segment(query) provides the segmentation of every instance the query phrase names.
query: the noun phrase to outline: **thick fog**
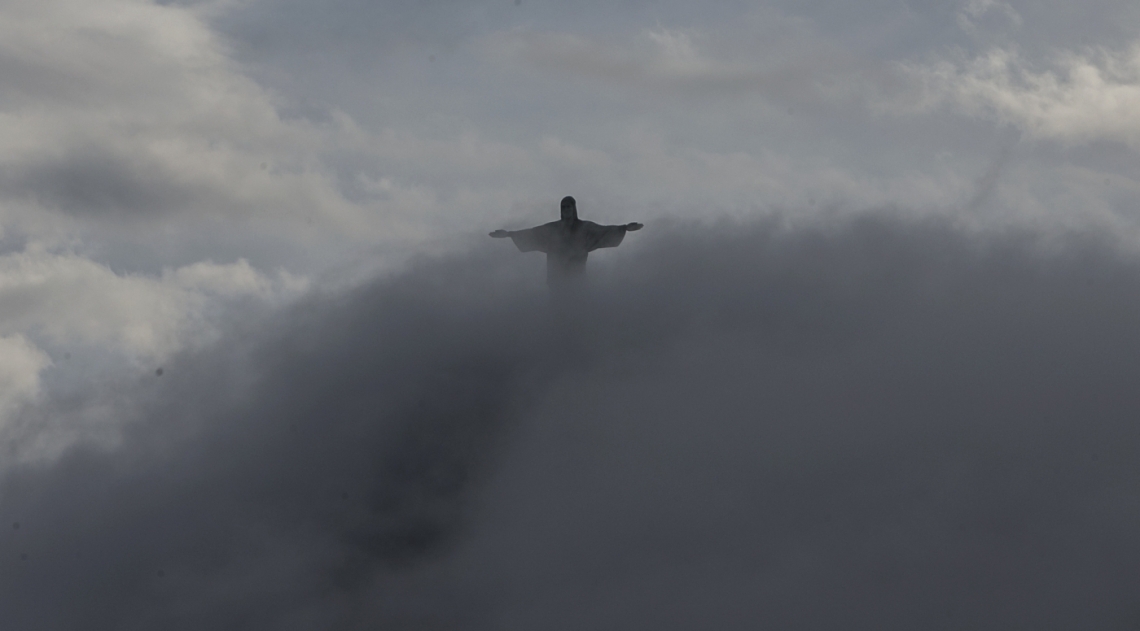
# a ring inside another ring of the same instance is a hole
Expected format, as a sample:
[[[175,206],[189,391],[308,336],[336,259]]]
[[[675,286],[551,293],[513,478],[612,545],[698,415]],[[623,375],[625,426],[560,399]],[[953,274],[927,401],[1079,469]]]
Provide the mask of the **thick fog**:
[[[0,481],[0,628],[21,630],[264,629],[1127,629],[1140,624],[1140,469],[1135,456],[1140,445],[1140,259],[1108,235],[1090,232],[972,231],[945,220],[919,220],[881,211],[845,219],[650,226],[622,248],[591,258],[587,290],[552,297],[542,284],[542,260],[488,240],[466,253],[426,259],[345,293],[319,293],[267,320],[238,323],[207,349],[183,354],[129,388],[94,398],[44,402],[24,418],[97,414],[113,418],[122,435],[10,468]],[[18,443],[41,425],[28,421],[6,435]]]

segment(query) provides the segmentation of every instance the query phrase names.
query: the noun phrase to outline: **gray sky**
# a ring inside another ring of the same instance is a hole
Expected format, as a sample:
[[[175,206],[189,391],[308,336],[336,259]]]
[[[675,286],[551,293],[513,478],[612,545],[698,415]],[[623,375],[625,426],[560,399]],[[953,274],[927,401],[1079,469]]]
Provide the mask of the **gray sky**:
[[[0,0],[0,526],[0,626],[18,628],[421,628],[821,627],[878,628],[1126,628],[1138,624],[1135,526],[1135,363],[1140,124],[1140,8],[1129,2],[938,2],[604,3],[237,0]],[[568,193],[586,220],[646,223],[619,248],[590,258],[592,297],[566,312],[546,302],[540,260],[484,235],[552,220]]]

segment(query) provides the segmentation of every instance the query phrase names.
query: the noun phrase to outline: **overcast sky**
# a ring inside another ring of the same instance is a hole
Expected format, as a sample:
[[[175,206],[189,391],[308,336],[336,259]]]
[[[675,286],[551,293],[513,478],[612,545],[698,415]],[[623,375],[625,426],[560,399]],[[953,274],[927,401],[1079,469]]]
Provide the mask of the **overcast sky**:
[[[0,0],[0,627],[24,629],[631,628],[1136,628],[1140,562],[1137,403],[1140,297],[1140,4],[1117,1],[624,2],[281,0]],[[547,301],[541,261],[485,234],[555,220],[562,195],[576,196],[581,217],[604,223],[645,222],[646,229],[590,259],[591,292],[573,305]]]

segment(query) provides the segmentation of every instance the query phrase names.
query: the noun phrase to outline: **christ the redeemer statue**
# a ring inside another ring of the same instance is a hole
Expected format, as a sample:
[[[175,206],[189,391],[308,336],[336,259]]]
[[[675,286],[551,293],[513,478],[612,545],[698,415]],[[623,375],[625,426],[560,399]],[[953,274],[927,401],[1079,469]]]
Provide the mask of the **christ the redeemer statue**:
[[[569,195],[561,200],[561,220],[522,230],[510,231],[500,229],[490,233],[491,237],[500,238],[510,237],[521,252],[539,251],[547,254],[547,282],[552,287],[558,287],[579,276],[584,272],[589,252],[601,248],[617,247],[627,232],[641,229],[644,225],[636,222],[622,225],[603,225],[578,219],[575,200]]]

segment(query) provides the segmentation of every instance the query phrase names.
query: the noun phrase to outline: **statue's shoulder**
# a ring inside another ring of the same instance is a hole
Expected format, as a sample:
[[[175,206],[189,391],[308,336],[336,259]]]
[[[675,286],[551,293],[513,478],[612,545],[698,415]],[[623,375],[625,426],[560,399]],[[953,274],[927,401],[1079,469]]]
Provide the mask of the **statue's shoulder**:
[[[537,226],[532,229],[535,233],[543,235],[552,235],[561,232],[562,226],[560,221],[554,221]]]
[[[547,234],[552,232],[558,230],[560,221],[553,222],[542,224],[529,228],[513,231],[516,233],[522,234],[522,233],[538,235],[543,234]]]

